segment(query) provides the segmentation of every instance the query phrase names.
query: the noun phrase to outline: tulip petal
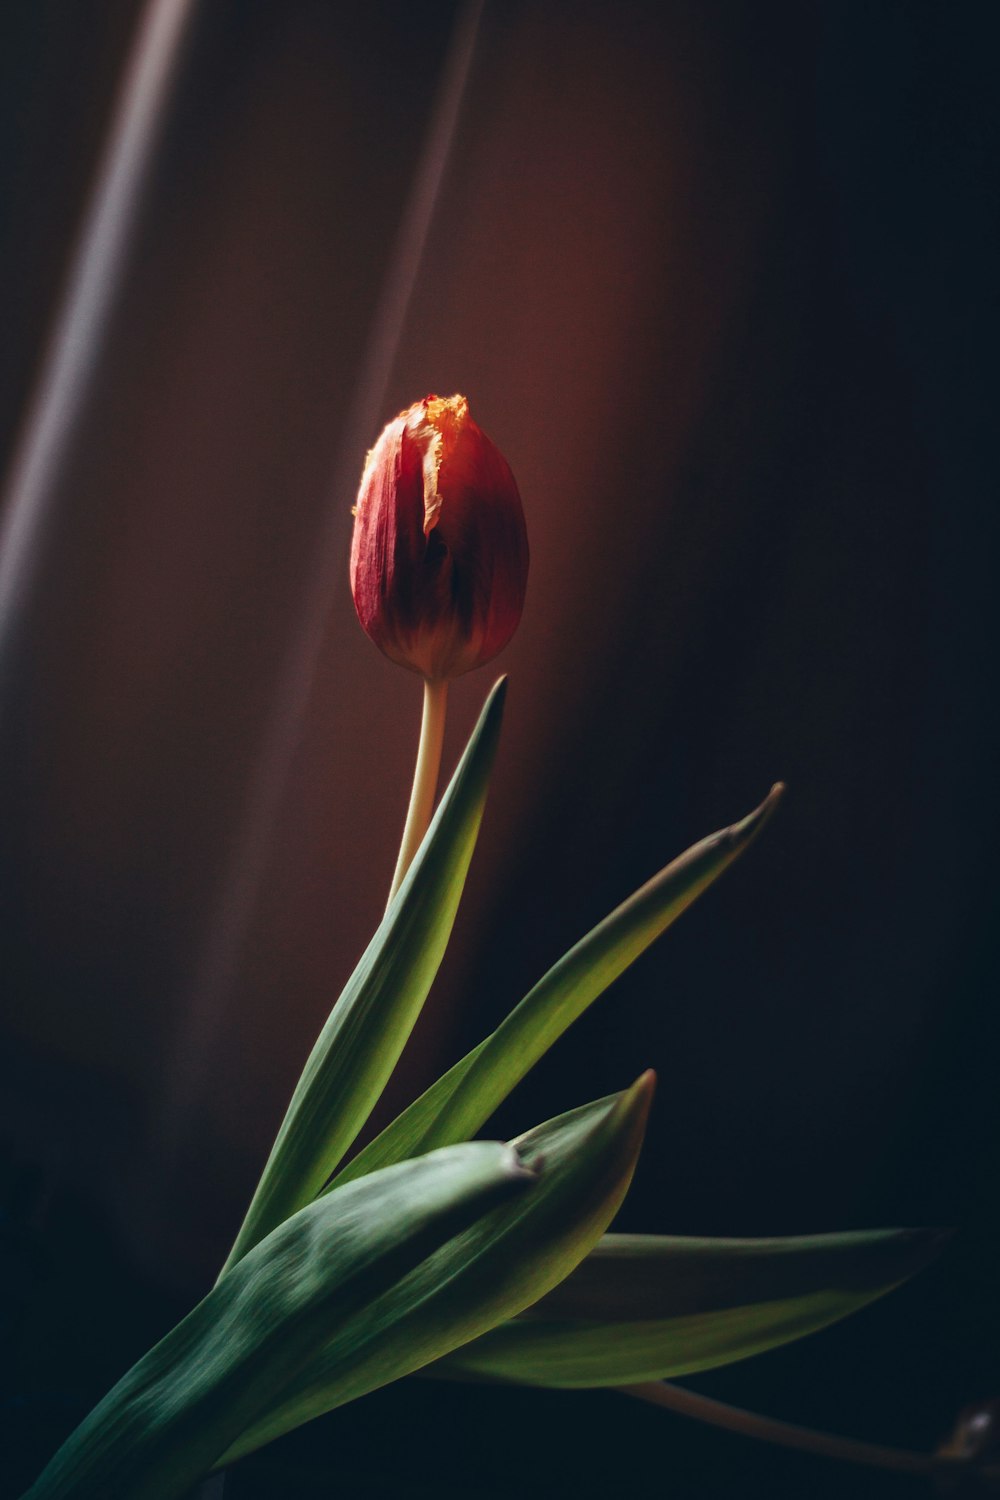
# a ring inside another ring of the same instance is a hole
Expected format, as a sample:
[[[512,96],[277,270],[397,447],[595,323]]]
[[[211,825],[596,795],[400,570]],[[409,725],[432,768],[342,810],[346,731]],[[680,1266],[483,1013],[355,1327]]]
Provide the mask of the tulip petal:
[[[741,821],[706,838],[681,855],[606,918],[557,962],[492,1034],[456,1064],[354,1158],[333,1181],[339,1183],[424,1150],[473,1136],[534,1064],[603,991],[738,857],[765,823],[780,798],[780,783],[757,809]]]
[[[300,1211],[257,1245],[182,1322],[132,1368],[66,1441],[24,1500],[175,1500],[207,1472],[228,1444],[277,1401],[316,1348],[348,1319],[358,1320],[448,1242],[507,1199],[536,1189],[537,1172],[521,1163],[516,1151],[495,1142],[460,1145],[386,1170]]]
[[[259,1184],[224,1271],[274,1227],[317,1195],[361,1128],[382,1091],[407,1040],[435,976],[449,938],[479,828],[501,724],[506,684],[502,678],[491,692],[461,760],[403,884],[325,1024],[300,1077]]]
[[[514,476],[502,454],[471,417],[465,396],[426,397],[389,423],[367,457],[356,506],[350,570],[352,594],[361,625],[389,658],[431,680],[447,680],[484,664],[502,649],[516,629],[523,608],[529,563],[529,551],[522,505]]]
[[[529,1192],[495,1210],[451,1241],[372,1306],[346,1318],[334,1338],[303,1371],[283,1401],[229,1449],[222,1462],[226,1464],[309,1419],[420,1368],[529,1305],[562,1280],[586,1255],[612,1218],[628,1188],[643,1135],[654,1084],[652,1074],[644,1074],[630,1090],[573,1111],[540,1126],[513,1142],[524,1165],[541,1167],[539,1181]],[[334,1204],[347,1188],[335,1190],[325,1201]]]
[[[555,1387],[624,1385],[683,1375],[739,1360],[809,1334],[861,1308],[920,1270],[937,1255],[949,1236],[937,1230],[885,1230],[781,1239],[718,1240],[608,1235],[560,1286],[521,1315],[462,1347],[425,1373],[449,1378],[500,1381]]]

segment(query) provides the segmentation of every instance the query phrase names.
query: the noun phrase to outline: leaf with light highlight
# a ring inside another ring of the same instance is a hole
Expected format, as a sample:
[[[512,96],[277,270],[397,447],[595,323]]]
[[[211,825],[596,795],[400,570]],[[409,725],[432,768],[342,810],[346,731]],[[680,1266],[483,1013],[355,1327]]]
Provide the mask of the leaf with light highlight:
[[[224,1275],[254,1243],[318,1194],[361,1128],[378,1099],[404,1047],[438,969],[450,935],[479,828],[501,724],[506,682],[501,678],[488,697],[476,727],[407,876],[321,1032],[299,1080],[242,1227],[223,1270]]]
[[[333,1185],[345,1182],[397,1160],[475,1135],[521,1079],[592,1002],[738,857],[764,825],[784,790],[778,783],[761,806],[743,820],[698,842],[632,895],[557,962],[490,1036],[467,1054],[339,1172]]]
[[[724,1240],[608,1235],[561,1285],[522,1314],[463,1347],[426,1373],[449,1377],[560,1387],[625,1385],[688,1374],[747,1357],[817,1330],[873,1301],[928,1264],[944,1245],[948,1235],[932,1230],[887,1230],[780,1239]]]
[[[641,1143],[654,1083],[652,1074],[644,1074],[630,1090],[576,1110],[540,1126],[512,1143],[526,1167],[541,1166],[538,1183],[518,1200],[497,1209],[450,1242],[376,1302],[345,1319],[334,1338],[313,1359],[283,1401],[230,1448],[222,1461],[228,1463],[301,1423],[424,1366],[534,1302],[562,1280],[587,1254],[612,1218],[627,1190]],[[347,1188],[336,1191],[323,1201],[334,1205]]]
[[[318,1349],[342,1327],[383,1306],[387,1291],[406,1282],[416,1266],[433,1262],[437,1249],[507,1199],[537,1189],[537,1169],[523,1165],[514,1148],[482,1141],[451,1148],[377,1173],[300,1211],[252,1249],[182,1322],[124,1376],[58,1451],[24,1500],[174,1500],[206,1473],[230,1443],[275,1405]]]

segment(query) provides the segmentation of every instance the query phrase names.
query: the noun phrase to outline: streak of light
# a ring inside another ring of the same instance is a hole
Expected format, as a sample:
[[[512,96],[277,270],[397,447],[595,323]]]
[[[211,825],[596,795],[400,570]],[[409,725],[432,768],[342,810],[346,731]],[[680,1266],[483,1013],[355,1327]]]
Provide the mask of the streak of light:
[[[243,812],[189,984],[179,1007],[173,1049],[164,1073],[163,1147],[169,1158],[183,1145],[184,1133],[208,1087],[214,1048],[224,1029],[235,966],[258,897],[292,759],[320,657],[331,601],[345,584],[349,518],[348,500],[356,491],[363,455],[384,420],[383,404],[456,133],[473,60],[483,5],[482,0],[470,0],[458,14],[421,157],[392,251],[331,478],[331,501],[317,546],[271,712],[248,782]]]
[[[55,521],[59,488],[90,391],[90,377],[102,354],[169,107],[199,0],[149,0],[133,41],[92,192],[31,399],[9,471],[0,528],[0,693],[4,690],[18,654],[24,618],[49,533]]]

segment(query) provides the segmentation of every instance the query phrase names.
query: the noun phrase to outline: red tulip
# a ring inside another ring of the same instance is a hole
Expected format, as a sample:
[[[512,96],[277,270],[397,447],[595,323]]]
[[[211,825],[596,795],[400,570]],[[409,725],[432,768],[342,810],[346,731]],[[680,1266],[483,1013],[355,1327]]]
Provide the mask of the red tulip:
[[[367,458],[359,490],[351,560],[351,586],[358,617],[367,633],[388,657],[431,680],[447,680],[486,663],[502,649],[517,627],[523,606],[528,566],[528,547],[522,507],[515,480],[503,456],[471,418],[465,396],[441,398],[431,395],[402,413],[386,427]]]

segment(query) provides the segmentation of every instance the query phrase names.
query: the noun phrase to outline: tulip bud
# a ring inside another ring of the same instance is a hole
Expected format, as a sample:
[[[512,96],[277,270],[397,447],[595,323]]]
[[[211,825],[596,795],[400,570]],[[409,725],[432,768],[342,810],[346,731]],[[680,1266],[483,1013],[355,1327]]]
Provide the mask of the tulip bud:
[[[466,397],[440,398],[431,394],[389,423],[368,455],[359,489],[350,569],[353,600],[363,628],[388,657],[431,680],[447,680],[486,663],[502,649],[517,627],[523,606],[528,566],[528,547],[522,507],[515,480],[505,459],[471,418]]]

